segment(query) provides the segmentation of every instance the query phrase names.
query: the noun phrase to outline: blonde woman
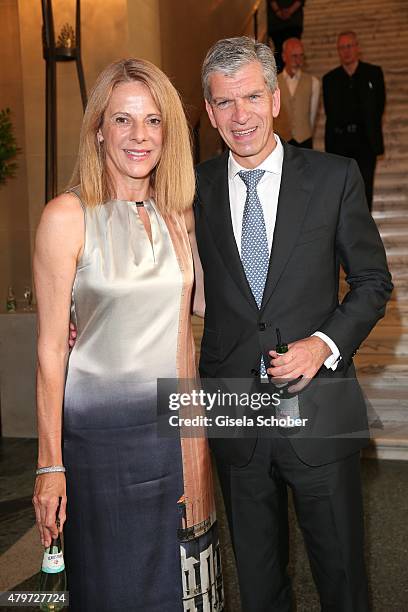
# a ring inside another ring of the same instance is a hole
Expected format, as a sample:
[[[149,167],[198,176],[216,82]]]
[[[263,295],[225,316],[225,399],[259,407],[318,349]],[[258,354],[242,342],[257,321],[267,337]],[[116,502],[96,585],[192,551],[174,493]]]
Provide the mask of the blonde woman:
[[[195,597],[212,602],[207,609],[221,609],[215,580],[219,571],[218,547],[208,450],[204,439],[172,439],[158,436],[156,428],[156,378],[191,378],[195,376],[194,349],[190,318],[193,266],[192,252],[196,254],[191,208],[194,191],[194,176],[188,127],[180,99],[167,77],[148,61],[131,59],[113,63],[99,76],[88,103],[81,132],[76,187],[47,203],[38,230],[35,255],[35,275],[39,324],[38,353],[38,411],[39,445],[38,468],[33,500],[43,546],[48,546],[56,532],[56,509],[61,497],[59,516],[64,533],[71,610],[175,612]],[[77,328],[77,342],[68,356],[68,327],[71,320]],[[190,564],[194,545],[202,554],[204,568]],[[192,590],[191,570],[195,576]]]

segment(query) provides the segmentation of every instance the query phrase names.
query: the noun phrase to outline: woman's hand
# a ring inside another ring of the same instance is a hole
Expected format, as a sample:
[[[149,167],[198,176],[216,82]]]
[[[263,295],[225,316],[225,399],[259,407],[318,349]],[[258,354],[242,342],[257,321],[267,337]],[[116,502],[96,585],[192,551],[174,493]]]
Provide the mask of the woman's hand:
[[[33,503],[35,510],[36,520],[40,535],[42,545],[47,548],[51,545],[52,538],[56,538],[63,528],[66,518],[66,485],[65,474],[61,472],[48,473],[37,476],[35,483],[33,499]],[[57,526],[57,511],[60,497],[61,501],[58,514],[59,522],[59,529]]]

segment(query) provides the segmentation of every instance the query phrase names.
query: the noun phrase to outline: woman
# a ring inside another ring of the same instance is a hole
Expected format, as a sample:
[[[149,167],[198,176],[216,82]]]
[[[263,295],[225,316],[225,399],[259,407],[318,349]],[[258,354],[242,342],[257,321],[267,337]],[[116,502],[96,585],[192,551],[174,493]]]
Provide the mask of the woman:
[[[187,123],[178,94],[165,75],[148,61],[130,59],[111,64],[99,77],[89,99],[82,126],[78,162],[78,187],[55,198],[46,206],[38,229],[34,262],[39,324],[38,353],[38,386],[39,468],[50,468],[37,476],[33,500],[43,546],[48,546],[54,534],[58,499],[62,498],[59,514],[61,531],[66,519],[64,534],[71,610],[176,612],[192,598],[213,602],[208,609],[221,609],[218,548],[208,450],[204,438],[173,439],[156,435],[156,378],[192,378],[195,374],[193,338],[189,319],[193,273],[191,250],[196,254],[191,208],[194,191],[194,175]],[[68,358],[67,332],[70,319],[77,327],[77,342]]]

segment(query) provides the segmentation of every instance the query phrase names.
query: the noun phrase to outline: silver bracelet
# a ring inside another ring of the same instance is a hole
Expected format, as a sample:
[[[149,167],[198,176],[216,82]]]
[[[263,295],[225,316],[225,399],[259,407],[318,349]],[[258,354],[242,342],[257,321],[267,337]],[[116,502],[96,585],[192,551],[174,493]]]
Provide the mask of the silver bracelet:
[[[36,475],[39,475],[49,473],[60,472],[64,472],[66,471],[64,466],[60,465],[52,465],[54,466],[50,466],[39,468],[36,471]]]

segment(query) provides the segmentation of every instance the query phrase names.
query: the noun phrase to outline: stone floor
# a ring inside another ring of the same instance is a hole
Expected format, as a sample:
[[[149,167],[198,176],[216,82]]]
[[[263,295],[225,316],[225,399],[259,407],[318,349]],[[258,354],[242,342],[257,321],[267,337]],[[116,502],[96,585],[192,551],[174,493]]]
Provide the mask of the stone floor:
[[[372,606],[372,612],[408,612],[408,585],[406,569],[408,561],[408,527],[406,523],[406,502],[408,494],[408,462],[363,460],[362,468],[365,504],[366,544],[366,556]],[[293,505],[290,503],[291,549],[290,572],[292,576],[295,595],[297,612],[318,612],[320,609],[303,543],[302,537],[296,523]],[[225,585],[228,612],[241,612],[234,563],[228,539],[228,532],[224,515],[220,512],[221,534],[222,539]],[[223,504],[218,497],[219,507]]]
[[[363,460],[362,465],[366,515],[367,564],[369,573],[373,612],[403,612],[408,610],[408,584],[406,570],[408,559],[408,527],[406,519],[406,503],[408,491],[408,462]],[[34,515],[31,503],[33,472],[36,461],[36,439],[9,439],[1,438],[0,443],[0,591],[15,588],[25,590],[36,589],[38,584],[37,570],[41,560],[41,549],[34,524]],[[296,525],[292,504],[290,508],[291,526],[291,558],[290,569],[293,579],[297,603],[297,612],[314,612],[319,610],[318,603],[301,537]],[[217,489],[217,498],[223,553],[223,559],[227,605],[226,612],[241,612],[235,569],[220,493]]]

